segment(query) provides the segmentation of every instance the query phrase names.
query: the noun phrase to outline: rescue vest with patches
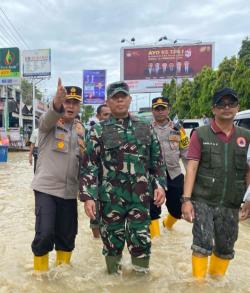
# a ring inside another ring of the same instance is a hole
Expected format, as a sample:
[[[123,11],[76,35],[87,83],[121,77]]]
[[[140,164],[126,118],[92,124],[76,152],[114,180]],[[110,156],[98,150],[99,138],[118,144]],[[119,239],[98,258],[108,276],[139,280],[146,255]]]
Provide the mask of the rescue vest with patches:
[[[213,205],[220,205],[231,208],[240,208],[246,188],[245,177],[248,169],[247,160],[247,155],[250,139],[250,132],[247,130],[236,126],[235,132],[231,138],[230,142],[226,143],[218,139],[217,135],[213,131],[209,125],[198,128],[196,131],[201,144],[201,156],[192,195],[192,199],[197,200],[204,201],[208,204]]]

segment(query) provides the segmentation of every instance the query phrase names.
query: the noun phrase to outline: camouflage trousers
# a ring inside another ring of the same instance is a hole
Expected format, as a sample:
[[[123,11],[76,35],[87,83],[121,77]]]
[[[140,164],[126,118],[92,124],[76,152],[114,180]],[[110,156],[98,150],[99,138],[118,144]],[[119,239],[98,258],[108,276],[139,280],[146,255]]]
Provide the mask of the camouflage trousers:
[[[128,249],[132,257],[141,258],[150,256],[151,243],[149,231],[150,218],[149,209],[149,204],[148,207],[140,203],[120,203],[100,202],[100,231],[103,243],[103,255],[108,256],[121,256],[126,240]]]
[[[237,239],[238,235],[238,223],[239,215],[238,217],[239,209],[234,209],[228,208],[221,206],[210,206],[203,202],[193,201],[195,216],[192,233],[193,233],[193,241],[192,248],[193,252],[198,253],[204,255],[211,255],[212,252],[217,256],[224,259],[233,259],[234,255],[234,245]]]

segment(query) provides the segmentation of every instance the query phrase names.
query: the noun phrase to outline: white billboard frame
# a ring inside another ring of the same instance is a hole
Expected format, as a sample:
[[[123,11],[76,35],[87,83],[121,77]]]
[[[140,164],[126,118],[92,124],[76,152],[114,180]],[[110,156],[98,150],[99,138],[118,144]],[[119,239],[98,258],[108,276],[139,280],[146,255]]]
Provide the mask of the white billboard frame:
[[[26,50],[22,51],[22,74],[24,78],[35,78],[50,77],[51,75],[51,49],[35,49],[33,50]]]

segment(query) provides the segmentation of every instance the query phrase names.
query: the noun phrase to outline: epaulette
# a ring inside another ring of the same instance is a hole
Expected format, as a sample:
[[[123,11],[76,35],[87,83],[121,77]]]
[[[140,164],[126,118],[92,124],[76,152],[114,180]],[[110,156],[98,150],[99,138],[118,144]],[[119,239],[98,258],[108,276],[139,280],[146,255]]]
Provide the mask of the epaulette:
[[[115,124],[114,120],[115,119],[111,118],[107,120],[100,121],[100,125],[103,126],[105,125],[106,126]]]
[[[139,117],[132,115],[130,115],[130,117],[131,121],[135,122],[142,121]]]
[[[59,125],[56,125],[56,128],[65,132],[67,132],[67,130],[63,127]]]
[[[249,136],[250,134],[250,133],[249,129],[244,128],[240,126],[235,125],[235,127],[236,131],[240,134],[238,135],[244,135]]]

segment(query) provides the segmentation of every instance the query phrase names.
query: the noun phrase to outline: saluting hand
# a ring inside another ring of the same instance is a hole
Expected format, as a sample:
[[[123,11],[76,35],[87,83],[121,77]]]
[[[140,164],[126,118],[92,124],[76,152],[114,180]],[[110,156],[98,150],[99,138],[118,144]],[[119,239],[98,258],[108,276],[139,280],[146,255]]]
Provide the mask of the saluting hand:
[[[56,109],[56,110],[60,111],[62,105],[65,101],[66,97],[66,90],[62,84],[61,78],[58,78],[58,80],[57,91],[53,101],[54,105]]]

